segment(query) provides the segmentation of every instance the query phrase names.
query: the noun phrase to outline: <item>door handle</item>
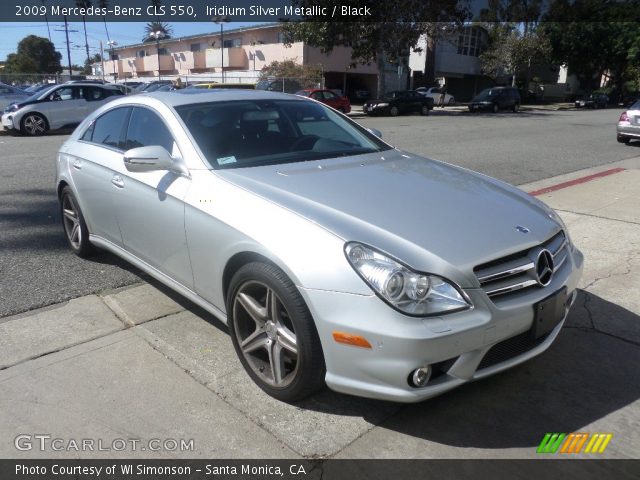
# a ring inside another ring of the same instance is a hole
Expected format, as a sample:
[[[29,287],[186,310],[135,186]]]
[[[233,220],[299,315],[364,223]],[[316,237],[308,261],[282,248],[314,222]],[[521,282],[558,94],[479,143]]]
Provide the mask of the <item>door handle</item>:
[[[82,161],[79,159],[75,159],[73,163],[73,168],[78,169],[76,170],[81,170],[82,168]]]
[[[124,188],[125,184],[123,178],[119,175],[114,175],[111,181],[111,183],[115,186],[119,188]]]

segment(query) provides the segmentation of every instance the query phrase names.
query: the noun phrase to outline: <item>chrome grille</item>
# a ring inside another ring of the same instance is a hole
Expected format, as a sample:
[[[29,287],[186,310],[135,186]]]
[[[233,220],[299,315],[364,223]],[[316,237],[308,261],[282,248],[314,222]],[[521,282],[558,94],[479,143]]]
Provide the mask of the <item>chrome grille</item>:
[[[568,258],[567,241],[564,233],[560,231],[544,243],[530,249],[477,266],[474,271],[483,289],[489,297],[493,298],[516,292],[533,287],[540,287],[536,273],[536,260],[541,251],[547,250],[553,255],[554,275],[563,265]]]

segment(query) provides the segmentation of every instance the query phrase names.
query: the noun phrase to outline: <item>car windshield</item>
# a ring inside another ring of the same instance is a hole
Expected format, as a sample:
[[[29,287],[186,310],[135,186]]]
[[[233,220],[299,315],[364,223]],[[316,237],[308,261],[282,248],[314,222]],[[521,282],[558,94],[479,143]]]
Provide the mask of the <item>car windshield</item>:
[[[348,120],[321,104],[304,100],[239,100],[233,101],[186,105],[175,108],[208,162],[213,169],[241,168],[333,158],[377,152],[391,148],[365,129],[352,121]]]
[[[640,100],[637,100],[630,108],[629,106],[629,110],[640,110]]]
[[[496,95],[496,91],[488,88],[483,90],[477,95],[473,98],[473,101],[480,101],[486,99],[491,96]]]

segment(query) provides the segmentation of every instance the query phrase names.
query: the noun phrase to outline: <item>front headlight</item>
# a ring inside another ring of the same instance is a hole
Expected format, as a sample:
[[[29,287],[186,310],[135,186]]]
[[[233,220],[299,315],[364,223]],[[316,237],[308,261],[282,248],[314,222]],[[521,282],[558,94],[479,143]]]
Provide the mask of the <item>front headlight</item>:
[[[437,275],[417,272],[405,266],[368,246],[354,242],[350,242],[345,245],[346,257],[351,265],[361,277],[374,291],[377,295],[394,308],[405,314],[413,316],[428,316],[444,314],[471,308],[471,304],[463,295],[460,289],[451,282]]]

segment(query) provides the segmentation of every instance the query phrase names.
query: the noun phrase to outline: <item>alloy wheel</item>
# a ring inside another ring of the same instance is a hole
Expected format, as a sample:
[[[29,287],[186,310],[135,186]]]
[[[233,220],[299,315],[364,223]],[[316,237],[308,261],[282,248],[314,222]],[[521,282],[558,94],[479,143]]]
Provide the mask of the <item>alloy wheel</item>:
[[[234,330],[241,353],[253,371],[262,381],[275,388],[285,388],[294,380],[298,371],[298,343],[294,327],[289,314],[283,303],[273,289],[263,283],[251,280],[246,282],[238,289],[233,302],[233,314]]]
[[[69,195],[64,195],[62,202],[62,207],[64,227],[69,241],[73,248],[77,250],[80,249],[82,240],[82,231],[78,211],[73,198]]]
[[[46,122],[44,118],[38,115],[30,115],[25,118],[23,123],[26,133],[30,135],[40,135],[46,132]]]

